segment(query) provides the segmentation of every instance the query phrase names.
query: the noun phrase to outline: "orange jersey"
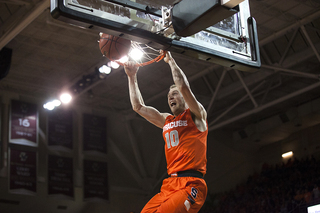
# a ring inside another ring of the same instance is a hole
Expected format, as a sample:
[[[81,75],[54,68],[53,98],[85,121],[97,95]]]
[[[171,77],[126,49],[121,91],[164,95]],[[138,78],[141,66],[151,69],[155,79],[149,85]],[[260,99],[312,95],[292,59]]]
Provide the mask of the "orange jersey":
[[[165,152],[167,163],[167,171],[169,175],[180,171],[193,170],[199,171],[204,175],[206,172],[206,167],[207,161],[206,157],[207,143],[208,128],[203,132],[199,131],[194,122],[192,118],[190,109],[186,109],[185,111],[180,114],[176,117],[171,115],[167,116],[163,130],[163,137],[165,141]]]

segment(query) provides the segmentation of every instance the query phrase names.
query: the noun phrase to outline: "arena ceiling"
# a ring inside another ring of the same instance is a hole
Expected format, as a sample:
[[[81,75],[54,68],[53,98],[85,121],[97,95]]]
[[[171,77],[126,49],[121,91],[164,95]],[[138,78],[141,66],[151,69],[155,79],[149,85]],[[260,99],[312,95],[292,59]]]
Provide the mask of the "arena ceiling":
[[[251,15],[257,20],[262,67],[251,73],[239,71],[176,54],[173,56],[189,78],[191,87],[195,95],[208,111],[209,131],[224,130],[232,131],[239,140],[251,139],[262,144],[277,141],[280,137],[275,134],[270,136],[270,131],[286,123],[286,129],[287,135],[300,128],[305,128],[319,123],[319,101],[320,47],[320,3],[316,0],[292,0],[288,1],[268,0],[250,0]],[[10,93],[17,93],[21,96],[38,98],[44,102],[50,98],[57,96],[62,90],[74,84],[106,62],[106,58],[102,56],[99,50],[97,41],[99,37],[97,33],[86,29],[81,29],[56,20],[51,17],[49,10],[50,4],[49,0],[0,0],[0,48],[6,47],[13,50],[12,61],[9,75],[0,81],[0,90]],[[74,100],[75,104],[86,106],[96,109],[127,113],[132,113],[128,95],[127,80],[123,68],[119,68],[104,79],[94,84]],[[168,111],[166,96],[169,86],[173,83],[168,65],[164,61],[141,68],[138,75],[139,85],[146,103],[156,107],[161,111]],[[173,0],[161,1],[140,1],[140,3],[148,2],[154,6],[162,4],[169,5],[177,2]],[[262,139],[261,135],[266,131],[269,136]]]

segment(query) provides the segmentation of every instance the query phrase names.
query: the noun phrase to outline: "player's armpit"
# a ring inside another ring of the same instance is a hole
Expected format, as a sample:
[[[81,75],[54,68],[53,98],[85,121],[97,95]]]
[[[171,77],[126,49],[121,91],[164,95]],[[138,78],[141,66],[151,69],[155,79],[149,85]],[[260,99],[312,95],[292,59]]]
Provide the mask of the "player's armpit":
[[[139,110],[136,110],[136,112],[148,121],[158,127],[161,128],[163,127],[165,123],[165,118],[170,114],[168,113],[161,113],[156,109],[154,107],[148,106],[141,106]]]

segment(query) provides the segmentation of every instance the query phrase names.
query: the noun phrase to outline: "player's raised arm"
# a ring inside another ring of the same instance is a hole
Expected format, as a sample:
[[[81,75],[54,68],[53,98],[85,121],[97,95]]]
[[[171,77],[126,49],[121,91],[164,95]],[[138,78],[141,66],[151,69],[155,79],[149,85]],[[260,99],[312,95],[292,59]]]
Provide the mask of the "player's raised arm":
[[[156,109],[152,107],[148,106],[145,105],[140,90],[138,86],[137,78],[137,74],[139,67],[135,65],[137,64],[135,62],[129,61],[130,62],[126,62],[124,68],[126,73],[128,77],[129,91],[130,99],[132,106],[133,110],[143,117],[151,123],[160,128],[164,127],[165,119],[169,114],[170,113],[161,113]]]
[[[206,121],[207,115],[206,111],[200,102],[198,102],[196,98],[192,92],[188,81],[186,76],[184,73],[176,63],[174,59],[172,57],[170,52],[167,52],[164,61],[169,64],[169,65],[171,69],[173,80],[176,86],[181,93],[191,112],[195,115],[197,119],[199,119],[201,123],[198,127],[198,128],[203,130],[204,126],[206,130]]]

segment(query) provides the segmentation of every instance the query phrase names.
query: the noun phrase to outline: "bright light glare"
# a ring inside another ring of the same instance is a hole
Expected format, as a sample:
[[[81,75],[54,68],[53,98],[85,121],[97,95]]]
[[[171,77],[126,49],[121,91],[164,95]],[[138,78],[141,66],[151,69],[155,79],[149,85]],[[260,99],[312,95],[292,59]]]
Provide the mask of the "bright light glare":
[[[132,49],[129,54],[130,56],[131,57],[135,60],[140,60],[142,58],[143,54],[143,52],[141,50],[137,49]]]
[[[43,107],[48,110],[53,110],[55,107],[53,103],[51,102],[49,102],[45,104],[44,103]]]
[[[291,151],[287,152],[283,154],[282,153],[282,158],[287,158],[292,156],[294,154],[292,153],[294,152]]]
[[[129,60],[128,56],[126,56],[122,57],[120,60],[119,58],[119,62],[124,63],[128,61]]]
[[[56,99],[51,102],[55,105],[53,106],[56,106],[57,107],[61,105],[61,101],[60,101]]]
[[[72,96],[71,95],[67,93],[63,93],[62,95],[61,93],[60,99],[62,103],[66,104],[70,102],[72,100]]]
[[[117,63],[113,61],[112,60],[110,64],[112,68],[117,69],[121,66]]]
[[[105,65],[104,65],[99,68],[99,72],[105,74],[110,74],[111,70],[111,68]]]
[[[44,107],[44,108],[48,110],[52,110],[56,107],[60,106],[61,104],[61,102],[60,101],[56,99],[57,100],[55,100],[48,102],[42,106]]]

